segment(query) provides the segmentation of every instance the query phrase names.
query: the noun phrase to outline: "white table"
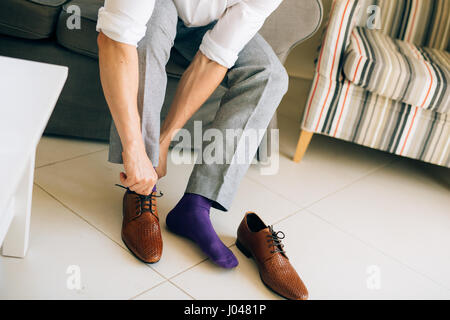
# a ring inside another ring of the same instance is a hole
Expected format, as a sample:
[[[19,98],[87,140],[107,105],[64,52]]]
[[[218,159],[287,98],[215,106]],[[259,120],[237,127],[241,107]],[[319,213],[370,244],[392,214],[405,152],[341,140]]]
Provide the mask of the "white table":
[[[64,67],[4,57],[0,57],[0,247],[3,243],[2,254],[6,256],[25,257],[28,246],[29,231],[36,148],[67,78],[68,68]]]

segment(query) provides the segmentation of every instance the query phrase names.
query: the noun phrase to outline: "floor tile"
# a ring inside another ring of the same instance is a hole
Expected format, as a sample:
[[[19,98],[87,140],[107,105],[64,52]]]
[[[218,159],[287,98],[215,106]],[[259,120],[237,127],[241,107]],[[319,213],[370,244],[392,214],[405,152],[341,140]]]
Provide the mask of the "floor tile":
[[[106,143],[77,139],[73,139],[51,136],[43,136],[41,139],[37,149],[35,166],[40,167],[46,165],[73,158],[82,155],[106,149],[107,145]]]
[[[275,230],[281,230],[286,234],[285,245],[291,261],[300,273],[309,289],[311,299],[450,299],[450,291],[406,267],[397,261],[370,247],[306,211],[287,219],[276,225]]]
[[[167,281],[161,284],[154,288],[142,294],[135,298],[137,300],[192,300],[192,298],[181,290],[169,282]]]
[[[228,245],[234,244],[237,227],[246,211],[257,211],[267,224],[275,224],[275,229],[284,231],[287,236],[285,243],[291,260],[308,286],[311,299],[450,299],[450,278],[447,271],[450,264],[450,217],[448,210],[450,203],[450,170],[399,157],[316,134],[302,163],[296,164],[290,161],[296,146],[299,130],[299,123],[281,114],[279,118],[280,128],[280,170],[276,176],[261,176],[258,166],[252,166],[242,183],[230,212],[211,211],[213,223],[221,238]],[[123,190],[114,186],[123,167],[107,163],[107,144],[67,139],[43,137],[38,150],[35,182],[62,202],[63,206],[37,187],[35,193],[30,252],[25,260],[0,257],[0,280],[0,298],[102,298],[177,299],[225,299],[281,299],[262,284],[253,261],[246,258],[233,246],[240,263],[236,270],[224,271],[213,264],[191,243],[170,233],[165,227],[165,216],[182,196],[193,164],[179,165],[169,162],[169,175],[157,184],[164,196],[159,202],[164,244],[163,260],[149,267],[138,261],[127,251],[120,238],[121,214]],[[82,290],[68,290],[66,284],[68,277],[67,268],[72,265],[81,266]],[[379,272],[380,288],[371,288],[375,283]],[[174,282],[165,281],[158,273]],[[81,219],[64,206],[78,213]]]
[[[305,211],[297,214],[285,220],[275,226],[275,230],[281,230],[285,232],[286,238],[284,242],[291,262],[297,270],[308,287],[311,299],[446,299],[450,298],[450,291],[440,286],[389,258],[311,214]],[[182,288],[196,299],[228,299],[232,297],[238,299],[281,299],[263,286],[259,278],[257,269],[253,261],[245,257],[233,246],[240,263],[236,270],[226,271],[215,268],[209,264],[203,263],[175,277],[172,281]]]
[[[418,169],[422,164],[416,161],[404,159],[378,171],[343,190],[315,204],[310,210],[324,219],[361,239],[416,270],[441,283],[450,289],[450,185],[443,180],[424,170]]]
[[[120,245],[124,246],[120,238],[122,200],[123,190],[114,186],[118,181],[118,176],[122,166],[107,163],[107,151],[101,152],[41,168],[36,171],[35,182],[85,219],[101,230]],[[172,234],[165,229],[165,217],[183,195],[189,176],[193,166],[189,164],[177,165],[169,161],[168,175],[158,183],[158,188],[164,193],[164,197],[158,200],[158,210],[160,214],[164,243],[163,259],[151,267],[167,277],[171,277],[207,258],[190,242]],[[300,207],[269,191],[261,185],[245,178],[240,187],[238,194],[230,211],[226,213],[214,210],[212,212],[213,223],[219,235],[226,244],[230,245],[234,243],[236,230],[243,216],[246,211],[258,211],[269,223],[273,223],[296,212]]]
[[[267,191],[263,187],[256,183],[245,178],[241,184],[239,191],[233,204],[228,212],[223,212],[213,209],[211,212],[212,221],[215,229],[223,242],[228,246],[235,243],[237,229],[246,211],[252,211],[259,212],[268,224],[275,222],[294,213],[298,207],[276,195]],[[163,228],[164,250],[164,256],[159,263],[153,266],[159,272],[167,277],[171,277],[182,271],[199,263],[207,257],[190,241],[172,234],[167,228]],[[165,225],[165,217],[179,199],[179,196],[169,202],[161,206],[161,210],[162,224]],[[167,185],[171,182],[167,180],[159,185],[165,190],[169,190]],[[181,188],[176,194],[182,195],[183,191]],[[216,268],[209,260],[206,262]]]
[[[386,153],[319,135],[315,135],[308,150],[302,162],[297,164],[292,161],[292,155],[294,154],[299,132],[299,124],[280,116],[280,156],[279,170],[277,174],[265,176],[260,174],[259,169],[252,167],[246,176],[264,185],[275,192],[303,207],[307,206],[320,199],[332,193],[396,159],[396,157]]]
[[[239,263],[238,267],[233,270],[225,270],[217,267],[207,261],[203,262],[195,267],[182,273],[170,280],[196,299],[202,300],[207,299],[229,300],[230,298],[240,300],[257,300],[282,299],[266,288],[261,282],[256,268],[252,261],[248,259],[234,246],[231,249],[238,259]]]
[[[164,280],[155,271],[131,257],[128,253],[97,230],[71,212],[35,185],[33,199],[30,245],[29,251],[25,259],[0,257],[0,299],[128,299],[143,291],[156,285]],[[80,289],[77,289],[76,277],[80,274]]]

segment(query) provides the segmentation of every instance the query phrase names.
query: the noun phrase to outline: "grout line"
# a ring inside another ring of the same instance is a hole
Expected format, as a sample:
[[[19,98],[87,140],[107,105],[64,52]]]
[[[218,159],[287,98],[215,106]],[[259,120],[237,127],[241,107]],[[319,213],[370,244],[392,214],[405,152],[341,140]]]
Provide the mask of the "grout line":
[[[295,206],[298,207],[293,213],[286,216],[273,223],[275,225],[288,219],[302,212],[306,212],[314,216],[358,241],[380,253],[384,256],[393,260],[417,274],[422,276],[448,291],[450,289],[437,282],[433,279],[409,266],[396,258],[392,257],[383,251],[352,234],[317,215],[308,208],[325,199],[372,175],[382,169],[400,160],[401,159],[394,158],[384,164],[370,170],[365,174],[318,199],[306,205],[302,206],[285,197],[284,195],[270,189],[265,185],[247,175],[244,177],[261,186],[270,192],[279,196]],[[163,281],[140,293],[129,299],[134,299],[168,282],[173,285],[188,296],[195,300],[197,300],[182,288],[172,281],[176,277],[211,259],[205,258],[199,262],[169,277],[164,276],[153,267],[147,264],[146,265],[164,279]],[[67,205],[47,191],[42,186],[35,182],[34,184],[41,189],[57,202],[105,236],[127,252],[130,252],[100,229],[81,216]],[[38,169],[53,165],[61,162],[65,162],[105,151],[107,148],[80,155],[67,159],[43,165],[35,168]],[[236,245],[233,243],[227,247],[231,248]]]
[[[176,284],[169,280],[165,280],[165,281],[151,287],[152,288],[147,289],[136,295],[128,299],[129,300],[133,300],[163,285],[164,284],[168,283],[172,285],[181,291],[189,297],[194,300],[197,300],[182,288]]]
[[[434,283],[448,290],[449,289],[434,280],[403,263],[395,258],[390,256],[379,249],[371,245],[320,217],[309,210],[305,210],[318,202],[328,197],[345,189],[363,179],[371,175],[385,167],[390,165],[399,159],[394,159],[369,171],[364,175],[358,178],[313,202],[303,207],[275,191],[271,190],[265,185],[254,179],[248,176],[244,177],[251,181],[260,185],[267,190],[281,197],[297,207],[299,207],[293,212],[273,223],[275,225],[280,223],[302,212],[307,212],[311,214],[347,234],[353,238],[383,254],[383,255],[396,261],[409,269],[415,273],[420,274]],[[165,280],[150,288],[130,298],[130,299],[134,299],[162,285],[167,282],[173,285],[195,301],[196,299],[182,288],[172,281],[176,277],[188,271],[209,260],[208,257],[168,278],[152,267],[146,264],[149,268],[153,270]],[[37,186],[67,209],[101,233],[125,251],[128,251],[105,233],[87,220],[81,216],[50,193],[37,183],[34,184]],[[36,169],[48,166],[61,162],[69,161],[75,159],[104,151],[107,148],[60,161],[38,167]],[[227,247],[229,248],[235,247],[234,242]]]
[[[427,279],[440,287],[445,289],[450,292],[450,288],[443,284],[435,280],[427,275],[416,269],[410,266],[399,259],[387,253],[383,250],[360,238],[352,233],[333,223],[329,221],[312,211],[308,209],[304,210],[311,215],[319,219],[324,222],[354,239],[363,244],[369,247],[384,256],[396,262],[414,273],[419,275]]]
[[[200,261],[179,272],[173,275],[166,279],[170,281],[176,277],[188,271],[205,262],[211,259],[208,258],[205,258]]]
[[[302,214],[300,213],[307,211],[305,210],[307,209],[303,208],[299,210],[283,218],[282,218],[274,223],[273,224],[274,226],[292,217],[297,215],[298,214]]]
[[[168,282],[167,278],[166,280],[162,281],[162,282],[157,284],[153,286],[148,289],[145,290],[130,298],[127,300],[133,300],[142,295]]]
[[[395,159],[391,160],[385,164],[371,170],[362,176],[346,184],[332,192],[326,195],[321,198],[314,201],[306,205],[303,209],[307,209],[311,207],[321,201],[348,188],[353,185],[369,177],[383,169],[393,164],[400,160],[393,158]]]
[[[181,291],[194,300],[198,300],[194,297],[181,287],[179,286],[175,283],[170,280],[172,279],[169,279],[168,282],[170,283]]]
[[[65,208],[71,212],[76,216],[98,231],[106,237],[123,250],[129,253],[128,249],[125,248],[113,239],[110,237],[103,231],[94,225],[76,212],[71,208],[65,204],[60,200],[53,195],[44,188],[37,183],[35,181],[34,185],[35,185],[41,189],[52,198],[59,203]],[[149,264],[145,264],[145,265],[156,273],[164,279],[167,280],[169,279],[166,277],[153,267]]]
[[[99,153],[108,149],[107,147],[103,148],[103,149],[86,153],[69,158],[61,160],[56,161],[39,166],[37,166],[36,165],[35,170],[54,165],[55,164],[61,163],[76,159],[91,155],[97,153]]]
[[[40,185],[34,181],[34,184],[69,211],[82,220],[98,231],[122,249],[129,253],[129,250],[125,248],[113,239],[103,231],[80,215],[75,211],[67,205],[53,195]],[[194,300],[197,300],[188,293],[185,290],[174,283],[171,280],[185,272],[190,270],[199,265],[209,260],[211,260],[207,258],[205,258],[200,261],[177,273],[169,277],[167,277],[160,272],[155,268],[152,265],[146,264],[145,265],[155,272],[165,280],[157,285],[159,285],[163,283],[168,281],[186,294]],[[150,290],[155,287],[153,287],[145,291],[130,299],[132,299]],[[231,244],[230,247],[231,247],[235,244]]]
[[[415,273],[429,280],[434,283],[440,287],[450,291],[450,288],[448,288],[444,285],[431,278],[425,274],[404,263],[400,260],[386,253],[382,250],[363,240],[351,233],[343,229],[318,215],[310,209],[312,206],[328,197],[335,194],[368,177],[372,175],[382,169],[397,162],[403,160],[400,158],[394,158],[394,159],[381,166],[378,167],[371,170],[364,175],[334,191],[319,199],[309,204],[297,211],[281,219],[274,223],[275,225],[288,219],[302,212],[306,212],[316,217],[337,229],[362,243],[380,253],[384,256],[393,260]],[[264,187],[266,185],[260,184]],[[260,182],[254,181],[258,183]]]
[[[200,261],[179,272],[172,276],[167,277],[154,268],[153,266],[148,264],[144,264],[164,279],[161,283],[141,293],[136,296],[131,298],[132,299],[152,289],[157,286],[162,284],[168,281],[190,297],[194,300],[197,300],[183,289],[171,281],[171,280],[185,272],[190,270],[204,262],[208,261],[208,258],[205,258]],[[125,248],[110,237],[103,231],[91,223],[71,208],[58,199],[50,193],[37,183],[33,183],[42,190],[52,198],[59,203],[65,208],[82,220],[98,231],[122,249],[129,253],[129,250]],[[230,247],[234,245],[232,244]]]
[[[260,185],[267,190],[277,195],[293,204],[300,207],[294,214],[290,215],[291,216],[298,212],[311,207],[312,206],[328,197],[337,193],[364,179],[368,177],[382,169],[400,160],[395,158],[386,163],[370,170],[363,175],[348,183],[325,195],[318,199],[304,205],[301,205],[292,201],[293,200],[289,199],[281,193],[274,191],[269,188],[264,184],[253,178],[249,176],[245,176],[252,181]]]
[[[266,190],[278,196],[287,201],[298,208],[298,210],[304,208],[303,206],[296,203],[290,199],[284,196],[283,194],[273,190],[268,187],[264,184],[253,178],[248,175],[247,175],[243,177],[245,178],[243,179],[247,178],[252,182],[253,182],[261,186]]]

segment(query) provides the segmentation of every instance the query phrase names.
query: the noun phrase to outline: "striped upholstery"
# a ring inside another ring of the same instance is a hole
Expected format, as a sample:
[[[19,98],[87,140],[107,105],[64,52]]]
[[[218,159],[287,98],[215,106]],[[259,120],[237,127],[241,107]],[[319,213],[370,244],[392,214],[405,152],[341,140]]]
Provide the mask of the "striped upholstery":
[[[420,46],[424,45],[439,49],[448,48],[449,43],[448,34],[450,28],[449,19],[449,10],[443,11],[442,8],[448,8],[450,0],[334,0],[327,29],[322,44],[317,63],[315,76],[305,110],[302,128],[307,131],[318,133],[353,142],[392,153],[444,166],[450,167],[450,122],[447,105],[429,105],[430,110],[418,105],[412,105],[387,98],[367,90],[346,80],[344,69],[345,53],[351,42],[353,30],[358,26],[367,27],[368,16],[367,12],[370,5],[377,5],[381,10],[381,18],[378,25],[382,28],[378,31],[393,38],[410,42]]]
[[[394,39],[380,32],[362,27],[357,27],[353,30],[351,43],[348,47],[344,64],[344,72],[348,80],[355,84],[380,95],[412,105],[442,113],[450,112],[450,89],[448,85],[450,78],[450,53],[442,50],[418,47],[408,42]]]
[[[423,46],[430,47],[442,50],[448,49],[450,34],[450,0],[358,0],[361,9],[357,25],[363,27],[367,27],[367,8],[371,5],[377,5],[381,10],[380,31],[393,38],[409,42],[419,46]]]
[[[337,101],[325,111],[320,121],[318,112],[310,113],[304,124],[303,129],[326,135],[395,154],[449,167],[450,120],[448,115],[427,110],[391,100],[372,93],[352,84],[348,81],[332,83],[333,89],[341,94],[332,97]],[[318,87],[322,90],[329,87],[329,80],[320,76]],[[320,97],[316,96],[313,103],[322,102]],[[318,130],[314,130],[317,126]]]
[[[445,50],[450,51],[450,0],[440,0],[435,2],[434,14],[432,18],[433,23],[430,27],[429,32],[429,36],[427,41],[425,45],[428,47],[435,48],[441,50]]]

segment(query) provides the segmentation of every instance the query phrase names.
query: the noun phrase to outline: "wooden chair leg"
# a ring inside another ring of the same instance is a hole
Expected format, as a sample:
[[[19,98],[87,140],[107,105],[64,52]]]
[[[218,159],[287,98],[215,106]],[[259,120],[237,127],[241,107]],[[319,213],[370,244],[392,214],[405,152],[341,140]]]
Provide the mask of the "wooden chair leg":
[[[298,142],[297,147],[294,158],[294,162],[298,163],[302,160],[314,134],[313,132],[309,132],[304,130],[301,130],[300,135]]]

